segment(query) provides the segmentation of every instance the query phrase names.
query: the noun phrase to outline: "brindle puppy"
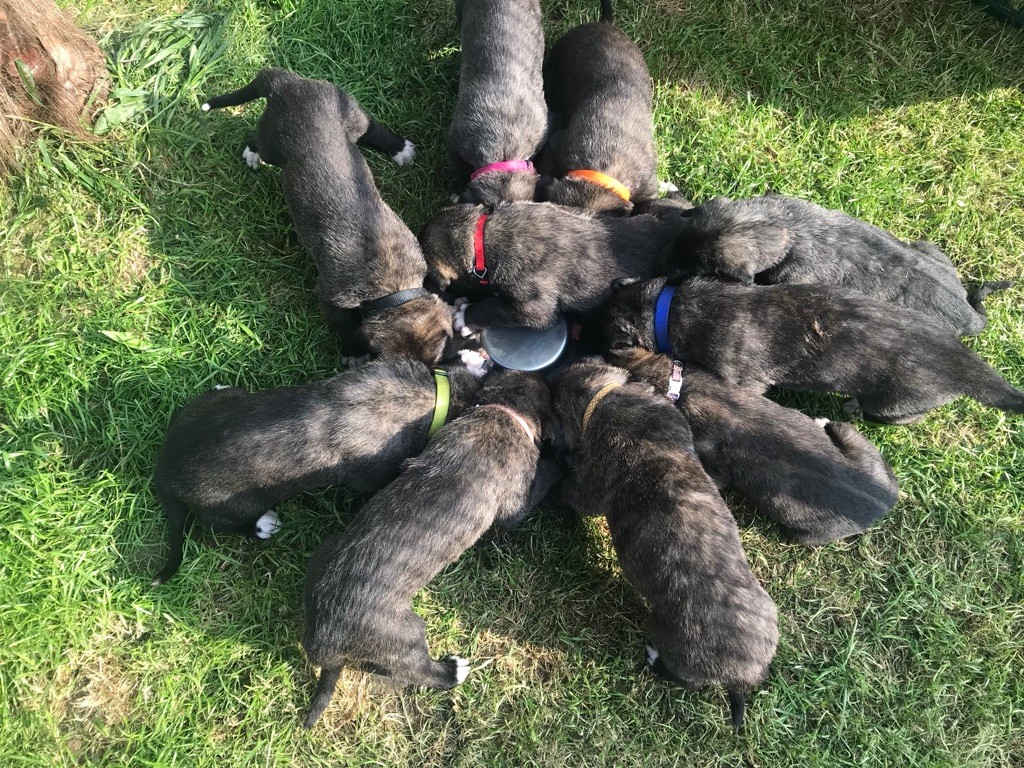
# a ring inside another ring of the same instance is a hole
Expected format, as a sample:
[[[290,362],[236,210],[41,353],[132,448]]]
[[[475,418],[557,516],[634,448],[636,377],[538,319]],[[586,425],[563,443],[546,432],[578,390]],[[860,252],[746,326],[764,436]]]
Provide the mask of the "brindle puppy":
[[[154,480],[156,495],[166,515],[170,544],[168,559],[153,585],[167,581],[179,568],[190,506],[195,520],[220,532],[247,533],[266,539],[279,528],[273,505],[300,493],[341,483],[360,493],[379,489],[399,473],[401,462],[424,449],[435,409],[436,383],[431,369],[415,361],[376,361],[317,383],[252,392],[236,388],[220,388],[204,393],[181,408],[173,418],[157,461]],[[462,413],[479,388],[478,380],[461,366],[448,366],[450,392],[449,419]]]
[[[955,332],[928,315],[908,309],[897,309],[871,298],[826,287],[786,285],[751,287],[699,277],[680,284],[671,303],[668,327],[671,354],[677,359],[715,373],[732,384],[762,391],[772,385],[802,391],[841,392],[856,399],[847,405],[860,408],[867,419],[884,423],[912,423],[929,411],[961,395],[1012,413],[1024,413],[1024,393],[1014,388],[983,360],[960,342]],[[607,306],[603,320],[606,337],[614,350],[632,347],[656,349],[654,323],[655,303],[666,281],[661,278],[644,283],[622,282]]]
[[[612,10],[610,0],[602,0],[602,21],[576,27],[561,38],[552,49],[544,66],[545,97],[556,118],[557,130],[553,130],[546,153],[550,166],[544,170],[559,177],[539,192],[544,198],[552,202],[599,212],[627,213],[637,204],[643,205],[657,197],[658,187],[653,129],[653,102],[651,78],[640,50],[626,34],[612,24]],[[571,171],[597,171],[621,184],[628,192],[629,199],[592,180],[564,176]]]
[[[358,664],[390,676],[397,684],[449,688],[462,682],[469,670],[467,662],[454,656],[434,661],[426,643],[423,620],[411,609],[412,597],[472,545],[494,523],[516,526],[560,476],[557,463],[539,462],[541,436],[548,437],[556,426],[547,385],[540,376],[504,371],[490,378],[479,393],[479,406],[440,431],[421,456],[409,461],[403,473],[365,506],[341,536],[323,543],[310,559],[305,582],[306,625],[302,642],[311,663],[323,668],[304,726],[312,728],[330,701],[343,664]]]
[[[674,395],[692,430],[696,451],[705,469],[720,488],[734,488],[759,512],[778,522],[793,541],[813,547],[866,531],[896,503],[899,487],[891,468],[873,444],[850,424],[812,418],[769,400],[757,392],[734,387],[714,375],[686,365],[674,371],[672,359],[637,347],[613,353],[613,362],[629,370],[631,379],[653,386],[662,395],[673,388],[673,375],[678,375]]]
[[[500,202],[533,201],[538,178],[530,162],[542,147],[547,133],[547,107],[544,100],[542,72],[544,38],[539,0],[457,0],[456,10],[460,25],[461,57],[458,101],[448,135],[448,148],[456,169],[455,190],[461,201],[494,206]]]
[[[258,98],[266,98],[266,108],[242,156],[255,169],[263,162],[281,166],[283,189],[300,242],[312,254],[318,269],[317,295],[333,331],[340,335],[344,354],[358,357],[370,353],[385,358],[414,358],[430,364],[438,360],[451,333],[451,309],[422,287],[427,268],[415,237],[379,195],[368,166],[356,147],[357,142],[389,152],[401,141],[405,145],[392,156],[400,164],[412,160],[412,145],[371,120],[352,97],[328,82],[303,78],[281,69],[263,69],[250,84],[237,91],[211,99],[203,105],[203,110],[246,103]]]
[[[777,608],[749,570],[734,519],[695,455],[689,425],[669,400],[653,393],[648,385],[626,383],[627,372],[592,358],[571,365],[555,379],[555,410],[561,422],[566,447],[573,455],[572,467],[563,489],[564,500],[585,515],[605,515],[624,574],[650,605],[648,660],[656,672],[691,689],[718,683],[729,690],[734,725],[737,729],[743,720],[743,693],[763,682],[778,643]]]
[[[549,326],[559,312],[592,313],[611,295],[611,280],[626,275],[644,278],[658,274],[657,265],[668,256],[676,230],[671,217],[637,216],[630,218],[591,217],[551,204],[518,203],[500,206],[488,215],[484,207],[464,205],[446,208],[423,228],[421,239],[430,270],[430,281],[451,295],[478,298],[456,321],[460,325],[480,328],[492,325],[524,326],[542,328]],[[486,272],[482,279],[476,269],[478,256],[482,255]]]
[[[906,244],[887,231],[839,211],[829,210],[799,198],[772,194],[743,200],[716,197],[691,211],[683,220],[674,264],[687,274],[714,274],[748,284],[809,284],[832,285],[853,290],[883,301],[928,313],[947,324],[960,335],[976,334],[984,328],[986,320],[982,299],[992,291],[1010,287],[1010,282],[986,283],[967,293],[948,257],[936,245],[923,241]]]

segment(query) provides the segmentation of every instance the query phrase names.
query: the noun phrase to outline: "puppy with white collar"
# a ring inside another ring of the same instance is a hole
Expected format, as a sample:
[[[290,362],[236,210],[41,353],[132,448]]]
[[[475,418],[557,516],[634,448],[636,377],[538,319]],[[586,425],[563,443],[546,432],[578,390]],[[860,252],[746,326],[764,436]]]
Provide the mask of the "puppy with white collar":
[[[469,663],[454,656],[434,660],[427,645],[423,620],[411,609],[412,597],[466,550],[495,522],[507,527],[517,525],[561,476],[557,463],[540,459],[540,441],[551,437],[556,427],[548,386],[541,376],[508,371],[492,374],[478,394],[477,406],[440,431],[422,455],[408,462],[402,474],[370,501],[341,535],[322,544],[310,558],[305,581],[306,622],[302,643],[310,663],[323,668],[304,726],[312,728],[330,701],[343,664],[359,665],[389,676],[398,684],[447,689],[464,681]]]
[[[459,94],[448,136],[448,148],[456,169],[455,191],[461,201],[493,206],[499,203],[533,200],[538,177],[531,162],[545,141],[547,130],[547,107],[544,99],[542,73],[544,38],[539,0],[456,0],[456,12],[460,27],[461,51]]]
[[[556,377],[553,389],[565,444],[572,456],[571,470],[561,491],[563,501],[584,515],[604,515],[624,574],[649,605],[647,658],[655,672],[692,689],[715,684],[728,688],[734,728],[743,721],[743,693],[762,683],[776,651],[778,634],[776,606],[752,574],[744,554],[735,520],[696,456],[688,423],[672,403],[644,384],[628,383],[628,372],[591,357],[571,365]]]
[[[266,107],[243,155],[253,169],[263,162],[281,167],[284,194],[299,241],[312,254],[318,269],[317,294],[332,330],[340,336],[343,354],[354,357],[413,358],[431,365],[438,360],[451,333],[451,308],[422,286],[427,268],[416,238],[380,196],[367,163],[356,146],[361,144],[388,152],[399,165],[412,160],[412,144],[371,120],[353,98],[329,82],[304,78],[279,68],[262,69],[252,82],[237,91],[213,98],[203,104],[204,111],[265,98]]]
[[[342,484],[358,492],[376,491],[397,475],[404,460],[422,451],[430,434],[463,412],[479,389],[479,380],[459,365],[433,370],[416,361],[375,361],[325,380],[305,385],[250,392],[237,388],[218,388],[198,396],[175,413],[156,462],[154,490],[166,516],[170,547],[166,564],[155,579],[154,585],[167,581],[180,567],[185,532],[192,519],[219,532],[244,533],[267,539],[279,526],[273,506],[302,492]]]

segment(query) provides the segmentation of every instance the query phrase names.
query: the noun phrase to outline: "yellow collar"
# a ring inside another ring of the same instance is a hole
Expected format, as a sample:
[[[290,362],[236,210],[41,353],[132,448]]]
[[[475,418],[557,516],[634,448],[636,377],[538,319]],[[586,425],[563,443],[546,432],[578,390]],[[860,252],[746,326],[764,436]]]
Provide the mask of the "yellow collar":
[[[589,422],[592,416],[594,411],[602,399],[606,396],[613,390],[622,386],[622,384],[612,382],[603,387],[592,397],[585,410],[582,421],[582,432],[585,433]]]
[[[566,178],[576,178],[584,180],[604,188],[614,193],[624,201],[629,203],[631,196],[630,190],[623,184],[614,178],[601,172],[593,170],[570,170],[565,175]]]

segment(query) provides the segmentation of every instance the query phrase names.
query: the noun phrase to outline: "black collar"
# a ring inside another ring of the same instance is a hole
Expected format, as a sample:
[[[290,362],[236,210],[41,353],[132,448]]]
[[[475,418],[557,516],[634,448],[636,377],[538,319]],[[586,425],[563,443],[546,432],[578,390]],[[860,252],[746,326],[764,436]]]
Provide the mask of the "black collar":
[[[431,292],[422,287],[419,287],[397,291],[375,299],[361,302],[359,306],[361,312],[365,315],[382,310],[397,307],[421,297],[432,295]]]

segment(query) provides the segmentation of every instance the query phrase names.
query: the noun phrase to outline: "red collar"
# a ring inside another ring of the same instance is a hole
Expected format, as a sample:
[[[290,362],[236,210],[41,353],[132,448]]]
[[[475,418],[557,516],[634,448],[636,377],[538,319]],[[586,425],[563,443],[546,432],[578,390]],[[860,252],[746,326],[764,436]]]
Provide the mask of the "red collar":
[[[484,227],[489,214],[481,214],[476,223],[473,244],[475,258],[472,272],[478,279],[481,286],[486,286],[490,283],[486,276],[487,270],[485,262],[484,241]]]

